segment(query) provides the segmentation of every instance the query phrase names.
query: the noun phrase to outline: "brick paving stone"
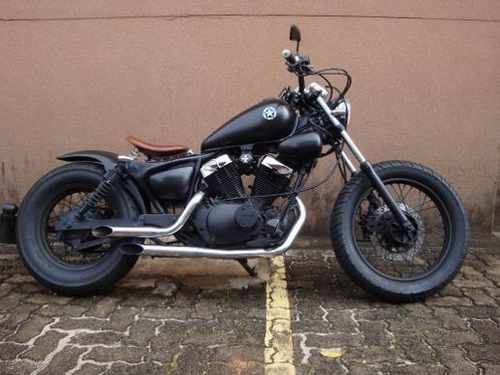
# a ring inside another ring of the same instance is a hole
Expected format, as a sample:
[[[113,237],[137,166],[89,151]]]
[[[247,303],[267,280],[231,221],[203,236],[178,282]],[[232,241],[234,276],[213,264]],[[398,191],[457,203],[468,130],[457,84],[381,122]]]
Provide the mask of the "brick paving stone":
[[[17,327],[21,323],[29,318],[32,312],[40,308],[40,306],[31,304],[17,304],[13,309],[9,311],[6,319],[1,323],[2,327],[13,329]]]
[[[143,363],[135,365],[130,365],[122,363],[113,363],[109,371],[106,372],[106,374],[113,375],[113,374],[120,375],[129,375],[127,374],[134,375],[140,374],[155,375],[164,375],[165,371],[162,366],[156,363],[148,362],[150,363]]]
[[[463,290],[464,294],[472,300],[473,300],[474,304],[478,305],[497,306],[497,304],[495,300],[486,294],[483,290],[479,289],[472,289],[464,288]]]
[[[142,358],[146,354],[146,350],[143,348],[128,346],[109,347],[105,347],[97,346],[84,356],[84,360],[92,360],[98,362],[104,362],[123,361],[131,363],[140,363]]]
[[[91,363],[86,363],[81,366],[81,368],[73,373],[75,375],[96,375],[103,374],[106,370],[106,366],[102,365],[98,365]]]
[[[306,334],[307,340],[306,338],[305,344],[308,346],[323,348],[337,347],[348,346],[359,346],[363,341],[363,336],[360,334],[355,334],[355,335],[344,333],[327,333],[321,334],[315,333]]]
[[[107,297],[101,297],[86,313],[87,317],[88,316],[104,318],[110,315],[115,309],[117,305],[120,300],[119,298]]]
[[[391,339],[386,329],[386,323],[382,321],[359,321],[359,329],[364,338],[364,345],[390,345]]]
[[[481,341],[480,337],[475,332],[471,330],[467,331],[447,330],[441,329],[436,330],[424,331],[427,341],[433,346],[444,347],[448,347],[457,346],[463,344],[470,343],[479,344]]]
[[[31,303],[41,305],[50,304],[65,305],[74,299],[68,297],[58,296],[47,291],[43,293],[37,293],[30,295],[25,298],[25,301]]]
[[[146,318],[163,319],[170,319],[187,320],[190,313],[191,313],[192,309],[187,308],[168,307],[164,308],[149,308],[142,312],[141,316]]]
[[[51,317],[66,316],[75,317],[79,317],[88,311],[88,308],[83,306],[75,305],[70,304],[62,306],[58,305],[48,304],[42,306],[37,312],[38,316],[39,315]]]
[[[397,335],[394,340],[396,347],[401,350],[404,354],[404,358],[412,362],[423,364],[436,362],[436,356],[435,349],[428,344],[420,335],[416,335],[408,336],[406,334],[401,336]]]
[[[191,318],[208,319],[213,319],[214,315],[214,314],[218,314],[219,310],[216,304],[209,300],[203,299],[194,306],[194,312],[193,310],[190,314]]]
[[[483,362],[493,364],[500,364],[500,344],[465,344],[464,347],[468,354],[468,356],[472,361],[479,362]]]
[[[473,319],[470,324],[473,329],[482,337],[483,342],[490,344],[500,344],[500,328],[498,324],[493,321],[489,320],[479,320]],[[497,354],[500,356],[500,353]]]
[[[500,288],[496,287],[487,287],[483,289],[487,292],[488,296],[489,295],[497,300],[497,303],[500,296]]]
[[[452,288],[455,288],[456,292],[455,296],[460,297],[463,295],[462,288],[468,288],[472,289],[477,288],[488,288],[495,287],[494,283],[485,277],[481,279],[471,279],[459,278],[453,281],[451,285]]]
[[[56,348],[60,340],[67,336],[67,334],[61,332],[55,331],[48,331],[45,335],[38,337],[35,341],[32,347],[28,350],[20,355],[20,358],[23,358],[38,362],[43,361],[47,357],[49,353],[53,352]]]
[[[29,283],[36,283],[36,280],[30,275],[14,275],[5,280],[6,283],[22,284]]]
[[[21,303],[21,299],[23,295],[13,292],[12,292],[2,297],[2,304],[0,304],[0,312],[11,312],[15,307]],[[9,291],[13,289],[14,288],[10,289],[9,290]]]
[[[15,284],[3,283],[1,284],[0,285],[0,298],[1,298],[8,294],[14,289],[16,288],[16,286]]]
[[[53,325],[54,328],[64,330],[71,330],[86,329],[92,326],[92,330],[100,330],[104,328],[106,324],[106,322],[102,320],[94,318],[75,318],[63,317],[60,321]]]
[[[448,369],[450,375],[468,375],[477,374],[479,369],[471,362],[467,360],[463,351],[459,348],[438,348],[439,355],[439,359],[442,364]]]
[[[0,361],[0,374],[5,375],[27,375],[32,373],[36,369],[36,365],[27,361]]]
[[[356,333],[358,329],[358,325],[355,321],[353,317],[353,312],[349,310],[340,310],[338,311],[334,310],[330,310],[324,318],[329,324],[329,331],[339,332]]]
[[[30,338],[34,337],[40,334],[45,326],[52,322],[52,319],[35,315],[21,324],[17,331],[14,335],[9,337],[9,340],[14,341],[18,343],[24,343],[30,340]]]
[[[484,375],[496,375],[500,374],[500,365],[487,364],[483,364],[482,367],[484,370]]]
[[[57,352],[48,365],[39,373],[42,375],[63,374],[75,367],[77,363],[79,356],[85,352],[85,349],[72,346],[64,347],[60,352]]]
[[[140,313],[140,309],[136,307],[122,307],[117,309],[110,315],[108,323],[106,322],[105,328],[117,331],[125,331],[134,321],[136,316]]]
[[[467,321],[459,315],[456,311],[452,309],[440,308],[434,308],[434,314],[442,323],[444,328],[452,330],[456,329],[459,330],[467,330]]]
[[[26,345],[8,342],[3,342],[5,343],[0,343],[0,359],[1,361],[12,360],[16,359],[17,355],[28,348]]]
[[[456,309],[458,314],[464,318],[484,319],[492,318],[498,313],[499,309],[498,307],[490,306],[486,306],[482,305],[484,306],[480,306],[458,307]]]
[[[443,297],[439,296],[433,296],[427,299],[426,304],[431,307],[434,306],[450,307],[455,306],[468,306],[472,305],[472,301],[470,299],[461,297],[457,297],[447,296]]]
[[[70,344],[87,345],[113,345],[118,344],[124,339],[123,335],[113,332],[105,331],[100,332],[90,333],[85,332],[79,333],[71,338]]]
[[[455,281],[453,281],[453,282],[449,284],[443,289],[439,292],[440,297],[441,296],[462,297],[463,297],[463,293],[460,289],[461,285],[457,285]]]
[[[424,375],[422,374],[429,375],[442,375],[447,374],[446,368],[436,365],[428,365],[430,366],[422,365],[401,365],[391,369],[386,373],[390,373],[392,375]]]
[[[157,322],[149,320],[141,319],[132,324],[129,332],[129,336],[125,338],[124,342],[128,345],[147,346],[149,342],[155,335],[155,328],[160,326],[162,322]]]

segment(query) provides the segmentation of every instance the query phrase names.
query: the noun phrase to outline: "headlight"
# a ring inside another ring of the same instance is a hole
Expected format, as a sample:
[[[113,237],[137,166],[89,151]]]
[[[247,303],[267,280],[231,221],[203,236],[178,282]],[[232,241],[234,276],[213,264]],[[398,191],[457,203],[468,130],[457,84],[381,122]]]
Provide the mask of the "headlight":
[[[349,101],[345,98],[335,106],[332,110],[332,114],[343,123],[344,127],[348,125],[350,120],[351,106]]]

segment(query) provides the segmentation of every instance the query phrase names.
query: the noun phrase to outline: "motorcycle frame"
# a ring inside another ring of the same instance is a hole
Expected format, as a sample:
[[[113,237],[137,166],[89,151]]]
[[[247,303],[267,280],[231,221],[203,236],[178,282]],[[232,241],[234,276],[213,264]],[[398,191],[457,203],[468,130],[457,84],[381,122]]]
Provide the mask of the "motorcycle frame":
[[[224,150],[209,150],[200,154],[190,155],[172,160],[144,162],[128,156],[116,156],[116,162],[114,166],[125,179],[131,181],[138,191],[143,201],[144,213],[152,213],[154,208],[158,214],[167,214],[164,207],[156,197],[148,185],[149,176],[183,163],[194,163],[194,169],[185,203],[186,207],[173,224],[163,228],[144,226],[139,227],[132,225],[119,226],[109,225],[101,226],[91,229],[96,237],[128,237],[151,238],[174,234],[181,229],[205,194],[200,190],[201,178],[200,170],[203,163],[209,160]],[[367,175],[376,191],[393,214],[397,221],[405,231],[410,231],[413,227],[379,177],[371,164],[361,152],[348,133],[345,127],[335,116],[323,97],[324,93],[318,84],[313,83],[308,86],[309,93],[315,95],[316,100],[343,141],[357,160],[362,171]],[[340,156],[351,173],[357,173],[356,168],[346,152],[342,150]],[[104,163],[100,154],[100,161],[108,171],[110,167],[108,162]],[[233,150],[239,148],[243,149],[253,145],[234,146]],[[60,157],[64,160],[69,158]]]

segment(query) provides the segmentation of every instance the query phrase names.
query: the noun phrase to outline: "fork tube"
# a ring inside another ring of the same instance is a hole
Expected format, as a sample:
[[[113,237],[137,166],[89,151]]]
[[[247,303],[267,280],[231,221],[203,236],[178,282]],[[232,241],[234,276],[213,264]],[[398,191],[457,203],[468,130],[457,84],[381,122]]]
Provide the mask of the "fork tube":
[[[350,149],[352,153],[356,158],[359,161],[361,170],[366,173],[373,185],[400,225],[407,230],[413,229],[413,226],[408,219],[403,213],[398,205],[373,168],[371,164],[364,156],[349,135],[342,124],[332,113],[328,105],[322,97],[318,95],[317,101],[327,115],[331,122],[340,133],[341,136]]]
[[[346,151],[341,151],[341,156],[348,168],[351,172],[352,174],[356,173],[357,170],[356,169],[349,158],[345,152]]]
[[[397,203],[373,168],[369,161],[364,161],[360,166],[362,171],[366,173],[370,179],[373,185],[384,201],[398,222],[403,228],[408,229],[413,229],[413,225],[409,222],[408,218],[404,215]]]
[[[345,129],[341,131],[341,135],[353,154],[358,160],[360,164],[366,162],[366,159],[358,148],[352,140],[350,136]]]

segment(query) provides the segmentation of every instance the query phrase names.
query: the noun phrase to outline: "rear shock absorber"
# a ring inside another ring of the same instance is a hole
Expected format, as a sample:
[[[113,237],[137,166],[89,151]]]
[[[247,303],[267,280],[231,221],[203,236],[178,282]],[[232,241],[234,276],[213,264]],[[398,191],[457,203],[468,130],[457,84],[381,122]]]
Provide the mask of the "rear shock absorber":
[[[114,168],[110,170],[104,175],[103,179],[94,191],[87,196],[82,206],[79,210],[76,216],[79,219],[83,219],[87,213],[96,213],[98,203],[102,200],[107,198],[113,189],[113,185],[121,176],[121,164],[117,163]]]

